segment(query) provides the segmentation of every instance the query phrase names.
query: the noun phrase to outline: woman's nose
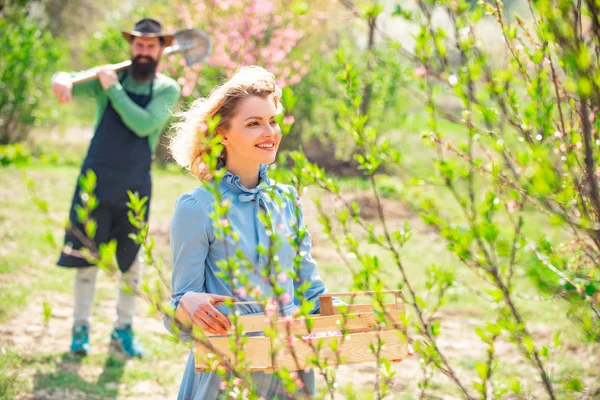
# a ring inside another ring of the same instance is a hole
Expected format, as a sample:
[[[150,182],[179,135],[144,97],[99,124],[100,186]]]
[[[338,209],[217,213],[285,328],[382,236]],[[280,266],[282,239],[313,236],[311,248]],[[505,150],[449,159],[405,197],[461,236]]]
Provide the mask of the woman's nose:
[[[276,126],[272,126],[269,122],[269,124],[267,124],[267,128],[264,130],[263,135],[267,137],[271,137],[275,135],[276,133]]]

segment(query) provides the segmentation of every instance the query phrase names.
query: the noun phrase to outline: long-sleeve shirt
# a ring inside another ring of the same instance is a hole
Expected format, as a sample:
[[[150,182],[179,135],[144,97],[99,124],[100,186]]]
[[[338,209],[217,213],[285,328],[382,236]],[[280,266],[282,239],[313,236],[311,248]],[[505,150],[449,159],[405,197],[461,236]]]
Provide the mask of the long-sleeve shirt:
[[[223,200],[231,202],[228,218],[231,228],[240,235],[237,243],[216,238],[214,225],[210,215],[213,210],[214,197],[205,187],[199,187],[189,193],[183,195],[177,200],[170,230],[171,249],[173,254],[172,307],[176,308],[182,296],[188,292],[210,293],[235,297],[242,301],[254,300],[251,296],[240,298],[237,289],[233,292],[227,283],[217,275],[220,270],[218,263],[235,253],[239,249],[255,268],[246,271],[251,283],[261,288],[263,295],[271,297],[270,287],[265,283],[260,271],[269,265],[268,257],[257,252],[257,246],[269,247],[270,236],[259,217],[261,207],[276,228],[272,234],[280,236],[281,246],[276,253],[284,274],[292,269],[297,250],[285,237],[296,233],[296,223],[303,224],[302,217],[297,222],[296,212],[297,194],[293,187],[279,184],[269,179],[266,173],[267,165],[260,167],[260,183],[255,189],[248,189],[239,184],[239,178],[227,171],[218,187]],[[284,289],[289,301],[284,306],[284,314],[291,315],[298,305],[298,300],[294,296],[294,289],[306,282],[311,283],[304,293],[304,300],[315,302],[311,313],[319,313],[318,295],[328,292],[316,269],[316,264],[310,254],[311,240],[308,234],[299,245],[299,252],[303,255],[297,279],[286,279],[279,283]],[[216,399],[219,395],[220,377],[213,373],[194,373],[194,356],[192,351],[189,356],[178,399]],[[252,374],[252,381],[265,398],[275,398],[283,393],[279,380],[268,374],[257,372]],[[235,308],[243,315],[264,313],[260,305],[241,305]],[[306,385],[314,390],[314,373],[303,374]],[[224,314],[232,312],[226,307],[217,305],[218,310]],[[279,207],[274,199],[275,195],[284,202]],[[165,319],[166,327],[171,330],[171,320]]]
[[[126,90],[138,94],[148,94],[150,90],[150,81],[144,82],[136,81],[129,73],[123,83],[118,82],[112,85],[106,90],[101,85],[98,79],[73,86],[73,96],[87,96],[96,99],[96,126],[98,125],[109,101],[120,116],[126,126],[140,137],[148,137],[150,148],[154,152],[159,142],[160,137],[164,128],[167,123],[172,110],[179,98],[181,90],[176,81],[162,74],[156,74],[153,85],[153,96],[146,108],[140,107],[128,97]],[[118,74],[120,79],[123,73]]]

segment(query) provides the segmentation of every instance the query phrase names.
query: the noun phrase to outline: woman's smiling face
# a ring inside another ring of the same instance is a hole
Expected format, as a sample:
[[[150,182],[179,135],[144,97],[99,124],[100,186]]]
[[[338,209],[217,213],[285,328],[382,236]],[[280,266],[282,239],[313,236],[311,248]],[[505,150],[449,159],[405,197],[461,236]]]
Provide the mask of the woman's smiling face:
[[[238,168],[256,170],[260,164],[272,164],[276,159],[277,151],[282,137],[280,128],[275,120],[277,109],[272,96],[264,98],[256,96],[250,96],[240,101],[226,131],[221,132],[222,142],[226,149],[227,163],[234,165]]]

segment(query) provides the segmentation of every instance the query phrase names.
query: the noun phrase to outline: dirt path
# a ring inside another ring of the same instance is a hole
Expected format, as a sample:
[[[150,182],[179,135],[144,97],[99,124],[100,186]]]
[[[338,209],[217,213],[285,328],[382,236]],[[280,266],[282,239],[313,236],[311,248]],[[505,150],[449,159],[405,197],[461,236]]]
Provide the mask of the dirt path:
[[[103,390],[115,393],[97,398],[148,399],[174,398],[177,392],[187,352],[182,345],[171,357],[156,357],[139,361],[120,361],[109,357],[108,338],[114,316],[114,298],[100,300],[94,307],[94,327],[91,339],[93,344],[90,356],[91,362],[82,362],[65,354],[70,342],[72,299],[69,295],[52,292],[42,292],[9,322],[0,325],[0,348],[8,348],[33,359],[19,371],[19,376],[34,390],[18,395],[18,399],[79,399],[90,398],[81,385],[102,385]],[[475,333],[474,328],[482,324],[483,317],[480,313],[462,310],[450,310],[440,314],[442,335],[439,340],[439,345],[448,359],[458,366],[459,376],[468,384],[476,378],[473,369],[474,360],[484,359],[486,349]],[[420,360],[415,356],[394,366],[398,384],[394,390],[394,397],[418,393],[417,383],[421,377]],[[358,392],[363,388],[373,385],[374,364],[365,364],[341,367],[337,374],[339,388],[351,386]],[[407,218],[416,232],[436,241],[437,236],[426,227],[399,202],[386,199],[383,207],[390,212],[388,222],[391,226],[401,226]],[[160,320],[145,309],[140,312],[136,322],[151,343],[159,347],[165,345],[167,335]],[[504,367],[516,374],[526,374],[535,379],[535,372],[523,361],[514,345],[499,341],[496,351],[502,355]],[[123,373],[133,370],[147,368],[174,376],[163,381],[152,375],[146,378],[142,375],[130,383],[123,383],[108,375],[107,371]],[[320,262],[339,260],[337,254],[332,250],[323,234],[313,228],[314,256]],[[582,361],[586,370],[596,364],[600,357],[600,351],[591,351],[591,347],[573,345],[566,353]],[[157,246],[164,249],[168,247],[168,219],[152,220],[152,233],[156,238]],[[49,388],[41,383],[51,379],[59,379],[65,371],[80,378],[75,387],[62,386]],[[362,207],[362,215],[368,219],[374,218],[376,214],[373,204],[363,194],[355,193],[349,196],[356,199]],[[51,304],[53,313],[47,331],[40,340],[35,339],[44,331],[42,320],[42,303],[41,299]],[[543,324],[534,325],[530,327],[536,337],[550,340],[549,336],[556,328]],[[305,200],[305,214],[310,227],[318,227],[316,210],[310,201]],[[99,290],[110,290],[115,286],[105,278],[99,280]],[[436,376],[436,383],[440,388],[449,382],[447,378]],[[11,275],[11,279],[26,279],[22,270]],[[330,199],[324,203],[335,206],[335,202]],[[459,398],[445,394],[444,399]],[[53,368],[46,368],[45,364],[57,366]]]

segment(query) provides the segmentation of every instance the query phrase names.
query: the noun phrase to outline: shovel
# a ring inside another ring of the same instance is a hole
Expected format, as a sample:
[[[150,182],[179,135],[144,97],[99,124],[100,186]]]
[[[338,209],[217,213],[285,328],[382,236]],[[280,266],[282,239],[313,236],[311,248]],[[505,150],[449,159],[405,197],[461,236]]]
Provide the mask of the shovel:
[[[167,47],[161,55],[165,56],[182,53],[184,57],[186,65],[190,66],[203,61],[210,55],[212,44],[208,35],[204,32],[198,29],[184,29],[173,33],[177,44]],[[75,85],[97,79],[97,68],[85,71],[79,74],[72,79],[72,84]],[[122,71],[127,68],[132,64],[131,59],[117,64],[108,65],[116,72]]]

